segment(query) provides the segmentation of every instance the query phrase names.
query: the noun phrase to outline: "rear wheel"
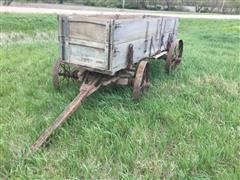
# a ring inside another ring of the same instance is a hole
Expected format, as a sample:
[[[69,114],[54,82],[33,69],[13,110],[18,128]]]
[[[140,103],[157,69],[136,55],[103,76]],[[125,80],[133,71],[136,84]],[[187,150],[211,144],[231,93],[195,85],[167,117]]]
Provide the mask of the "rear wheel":
[[[181,63],[182,59],[183,47],[183,41],[181,40],[177,40],[173,42],[172,42],[169,49],[167,56],[165,70],[166,68],[166,72],[170,74],[171,73],[175,71]]]

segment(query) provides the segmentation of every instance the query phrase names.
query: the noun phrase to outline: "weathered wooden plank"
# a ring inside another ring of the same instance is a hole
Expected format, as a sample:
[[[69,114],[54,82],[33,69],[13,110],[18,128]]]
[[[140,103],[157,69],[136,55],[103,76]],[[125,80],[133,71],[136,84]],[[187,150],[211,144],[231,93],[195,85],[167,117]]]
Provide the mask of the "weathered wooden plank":
[[[154,36],[156,35],[157,25],[157,19],[149,19],[150,18],[146,19],[132,20],[126,21],[122,21],[120,22],[116,21],[114,33],[114,37],[113,37],[115,45],[116,44],[118,44],[126,42],[133,41],[139,39],[145,38],[147,27],[148,25],[148,36]],[[146,24],[150,23],[149,24],[149,25]]]
[[[113,55],[113,69],[123,69],[127,67],[127,55],[129,43],[133,45],[133,62],[136,63],[140,61],[142,59],[153,55],[157,53],[159,49],[158,46],[159,41],[154,40],[154,36],[150,37],[146,40],[149,42],[145,52],[145,39],[140,39],[132,41],[114,45],[114,48],[115,52]],[[167,46],[168,34],[170,33],[166,33],[165,32],[163,41],[161,48],[161,50],[166,50]],[[151,43],[152,40],[152,45]]]
[[[105,49],[101,49],[92,47],[81,46],[83,45],[70,44],[69,46],[70,52],[69,62],[75,64],[77,64],[90,67],[93,68],[97,68],[106,69],[107,65],[107,60],[105,54]]]
[[[113,68],[121,67],[122,69],[126,68],[127,64],[127,57],[129,43],[133,45],[133,62],[135,63],[139,61],[141,59],[148,56],[149,52],[149,48],[147,46],[147,50],[148,51],[144,52],[145,46],[145,39],[139,39],[133,41],[119,44],[115,45],[114,46],[115,52],[113,56]]]
[[[105,43],[93,42],[95,41],[82,40],[77,37],[78,38],[73,37],[69,37],[69,44],[73,44],[81,46],[90,47],[100,49],[105,49],[106,44]]]
[[[92,23],[86,22],[70,22],[69,25],[70,30],[69,35],[71,37],[78,37],[83,40],[92,41],[96,42],[105,43],[105,40],[106,26],[104,26]]]

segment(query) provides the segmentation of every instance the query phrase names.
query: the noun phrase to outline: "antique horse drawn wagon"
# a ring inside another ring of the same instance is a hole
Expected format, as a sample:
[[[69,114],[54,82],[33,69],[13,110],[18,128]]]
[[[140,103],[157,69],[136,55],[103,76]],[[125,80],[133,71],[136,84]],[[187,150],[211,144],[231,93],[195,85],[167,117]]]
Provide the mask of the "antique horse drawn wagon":
[[[166,72],[171,73],[181,62],[183,47],[183,40],[177,40],[177,30],[179,19],[174,17],[163,17],[143,16],[127,15],[123,16],[117,15],[113,16],[107,15],[91,15],[87,16],[77,15],[64,16],[58,16],[59,24],[59,32],[60,58],[55,62],[53,70],[53,84],[55,88],[59,88],[63,79],[73,79],[81,82],[80,92],[76,97],[66,108],[53,123],[50,127],[45,130],[31,147],[28,154],[38,149],[47,139],[56,128],[57,128],[80,106],[84,99],[101,87],[110,84],[127,85],[131,85],[133,89],[133,98],[138,99],[141,95],[143,91],[149,84],[149,76],[148,78],[149,66],[148,64],[151,59],[162,59],[166,61]]]

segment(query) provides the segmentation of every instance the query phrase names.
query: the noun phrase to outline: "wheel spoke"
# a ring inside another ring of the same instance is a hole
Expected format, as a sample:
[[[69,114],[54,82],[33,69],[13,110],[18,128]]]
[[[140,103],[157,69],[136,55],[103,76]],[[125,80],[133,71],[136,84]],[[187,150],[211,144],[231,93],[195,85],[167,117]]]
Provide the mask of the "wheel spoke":
[[[170,48],[168,52],[166,64],[166,71],[169,73],[171,73],[171,71],[174,71],[181,62],[181,58],[183,49],[183,44],[182,40],[178,40],[180,41],[176,41],[172,43]]]

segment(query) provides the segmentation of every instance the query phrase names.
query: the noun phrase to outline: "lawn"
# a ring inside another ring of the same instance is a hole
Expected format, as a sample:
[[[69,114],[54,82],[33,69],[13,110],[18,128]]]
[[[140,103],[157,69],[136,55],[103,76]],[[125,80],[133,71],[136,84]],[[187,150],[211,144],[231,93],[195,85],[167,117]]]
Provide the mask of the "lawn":
[[[179,36],[185,43],[183,64],[176,74],[168,76],[164,71],[164,62],[150,62],[152,86],[139,102],[132,101],[130,87],[106,87],[101,89],[86,100],[83,106],[60,128],[51,137],[49,143],[39,151],[28,158],[24,157],[25,152],[38,136],[57,116],[72,99],[77,95],[79,87],[78,83],[72,83],[58,91],[54,90],[51,81],[52,64],[58,56],[57,29],[56,15],[47,15],[1,14],[0,19],[1,34],[0,57],[0,173],[0,179],[130,179],[240,179],[240,39],[240,21],[228,20],[202,20],[184,19],[180,21]]]

